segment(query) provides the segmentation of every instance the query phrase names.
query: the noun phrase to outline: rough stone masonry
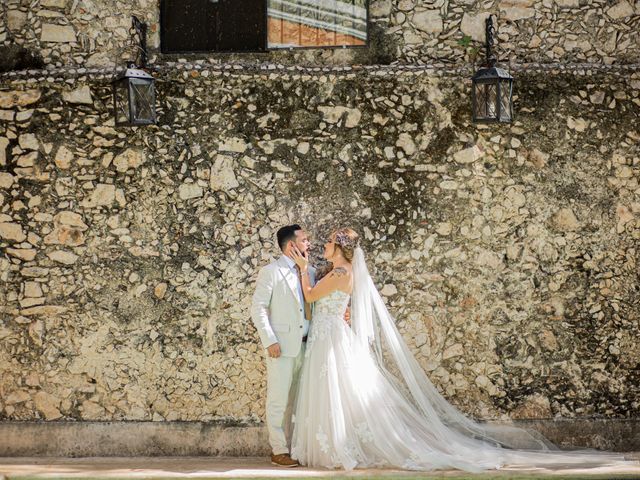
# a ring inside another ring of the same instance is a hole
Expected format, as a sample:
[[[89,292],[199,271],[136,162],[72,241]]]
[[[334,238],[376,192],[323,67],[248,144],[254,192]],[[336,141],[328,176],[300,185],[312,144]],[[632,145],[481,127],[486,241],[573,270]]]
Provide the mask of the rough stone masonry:
[[[260,421],[264,413],[265,379],[262,351],[248,313],[256,271],[278,253],[273,237],[278,226],[296,220],[308,227],[318,248],[333,226],[351,225],[361,232],[373,276],[411,349],[442,393],[466,413],[484,419],[572,417],[637,418],[640,410],[640,280],[638,274],[640,227],[640,77],[637,64],[637,9],[628,2],[457,2],[372,2],[377,37],[368,51],[314,51],[268,54],[279,63],[164,60],[155,51],[159,125],[128,129],[114,128],[109,85],[112,48],[126,41],[129,16],[142,8],[153,24],[157,7],[145,3],[98,5],[88,1],[41,0],[35,9],[13,0],[4,5],[1,39],[5,45],[21,45],[41,55],[47,68],[5,73],[0,78],[0,420],[47,420]],[[469,63],[477,53],[477,30],[489,10],[501,15],[501,44],[517,61],[562,62],[558,68],[516,70],[516,121],[511,125],[483,127],[470,123]],[[460,69],[430,62],[453,58]],[[362,66],[349,64],[394,61],[392,66]],[[575,66],[574,62],[594,63],[598,68]]]
[[[614,77],[520,75],[517,103],[518,119],[512,126],[478,128],[468,121],[468,84],[425,72],[341,71],[336,73],[228,72],[216,68],[176,71],[158,84],[159,126],[123,130],[114,129],[107,82],[84,77],[15,81],[0,96],[2,111],[1,235],[1,406],[4,419],[159,420],[259,419],[263,415],[264,375],[262,352],[248,313],[256,271],[277,253],[274,230],[287,221],[300,220],[314,235],[317,245],[334,226],[349,224],[360,230],[376,281],[413,351],[440,390],[464,411],[482,418],[572,416],[630,417],[638,414],[639,311],[638,242],[640,235],[640,161],[637,123],[640,82],[638,75]]]
[[[502,60],[519,63],[543,62],[610,64],[637,64],[640,60],[640,6],[631,0],[392,0],[371,0],[369,11],[370,46],[366,49],[313,49],[270,53],[271,58],[294,64],[325,65],[364,63],[394,63],[423,65],[442,60],[450,65],[472,62],[484,54],[485,20],[490,13],[496,16],[498,29],[497,46]],[[48,66],[75,66],[88,68],[112,66],[129,57],[131,16],[135,15],[149,24],[149,45],[156,54],[160,43],[160,9],[158,0],[31,0],[5,0],[0,11],[0,45],[19,45],[33,52]],[[244,54],[236,56],[235,60],[242,61],[253,56]],[[153,54],[150,61],[155,62],[160,56]]]

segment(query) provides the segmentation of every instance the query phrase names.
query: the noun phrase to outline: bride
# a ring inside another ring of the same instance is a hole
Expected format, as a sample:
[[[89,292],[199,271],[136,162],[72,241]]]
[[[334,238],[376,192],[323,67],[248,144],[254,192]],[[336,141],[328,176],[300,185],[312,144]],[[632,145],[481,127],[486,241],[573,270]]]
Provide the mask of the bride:
[[[291,456],[306,466],[350,469],[373,467],[392,467],[413,470],[453,468],[474,472],[506,466],[600,466],[625,460],[623,455],[590,450],[576,451],[561,451],[538,433],[510,426],[492,426],[476,422],[464,416],[437,391],[411,353],[395,326],[369,274],[362,249],[358,245],[358,234],[349,227],[335,231],[325,245],[324,256],[332,265],[332,270],[312,288],[307,274],[308,260],[297,251],[292,254],[302,273],[302,287],[306,300],[315,304],[295,409]],[[351,327],[344,322],[344,313],[351,297]]]

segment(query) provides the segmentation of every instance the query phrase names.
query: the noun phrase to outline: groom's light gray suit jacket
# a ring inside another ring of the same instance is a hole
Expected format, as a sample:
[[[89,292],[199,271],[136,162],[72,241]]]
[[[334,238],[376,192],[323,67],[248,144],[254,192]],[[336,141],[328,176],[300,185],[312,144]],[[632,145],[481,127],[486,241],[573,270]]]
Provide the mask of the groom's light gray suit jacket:
[[[282,256],[260,270],[256,283],[256,287],[251,306],[251,317],[260,337],[262,343],[265,348],[275,343],[279,343],[282,355],[288,357],[296,357],[300,351],[303,337],[304,307],[301,303],[298,288],[299,281],[295,272],[290,267]],[[309,265],[311,285],[315,284],[315,269]]]

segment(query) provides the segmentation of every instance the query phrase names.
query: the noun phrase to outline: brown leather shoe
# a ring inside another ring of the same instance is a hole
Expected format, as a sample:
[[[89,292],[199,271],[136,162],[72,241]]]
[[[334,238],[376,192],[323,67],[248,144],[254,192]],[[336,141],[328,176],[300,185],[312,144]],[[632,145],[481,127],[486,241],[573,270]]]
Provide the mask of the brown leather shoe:
[[[272,454],[271,457],[271,462],[273,465],[290,468],[299,466],[299,463],[291,458],[289,454],[280,454],[276,455]]]

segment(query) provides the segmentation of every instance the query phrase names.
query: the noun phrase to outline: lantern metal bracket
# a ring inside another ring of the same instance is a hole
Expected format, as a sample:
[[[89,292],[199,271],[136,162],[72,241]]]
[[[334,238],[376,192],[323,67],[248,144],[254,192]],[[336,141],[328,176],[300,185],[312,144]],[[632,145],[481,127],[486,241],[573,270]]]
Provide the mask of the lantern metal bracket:
[[[485,57],[486,66],[490,68],[495,66],[497,62],[497,58],[492,51],[494,40],[494,36],[496,31],[493,22],[492,15],[489,15],[485,21],[485,27],[486,39],[485,48],[486,52]]]
[[[131,37],[133,46],[137,47],[136,59],[128,62],[126,69],[112,80],[112,87],[114,106],[115,126],[129,126],[150,125],[156,123],[154,77],[145,70],[148,61],[146,37],[147,33],[147,25],[136,17],[132,15]],[[137,34],[138,42],[135,42],[135,34]]]
[[[138,34],[138,52],[140,60],[139,67],[143,69],[146,68],[148,59],[147,48],[147,24],[139,20],[136,16],[132,16],[132,32]],[[132,62],[135,64],[136,62]]]

